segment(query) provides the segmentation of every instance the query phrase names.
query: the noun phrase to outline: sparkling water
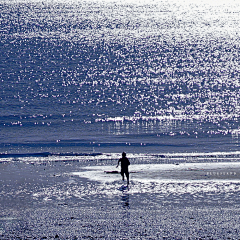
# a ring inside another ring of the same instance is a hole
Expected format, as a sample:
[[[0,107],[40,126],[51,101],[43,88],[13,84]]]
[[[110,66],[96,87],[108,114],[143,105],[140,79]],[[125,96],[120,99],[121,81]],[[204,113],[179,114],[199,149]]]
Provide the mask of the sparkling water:
[[[0,148],[1,156],[12,154],[62,154],[73,153],[77,154],[116,153],[124,151],[128,153],[141,154],[232,152],[239,150],[239,101],[240,97],[239,70],[239,16],[240,6],[238,1],[199,1],[195,0],[187,1],[106,1],[71,1],[1,0],[0,5]]]

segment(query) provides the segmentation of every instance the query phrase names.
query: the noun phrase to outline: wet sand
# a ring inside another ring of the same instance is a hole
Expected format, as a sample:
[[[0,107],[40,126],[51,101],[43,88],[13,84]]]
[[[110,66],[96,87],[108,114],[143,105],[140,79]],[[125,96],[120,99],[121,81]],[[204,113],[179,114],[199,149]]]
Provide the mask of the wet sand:
[[[131,166],[131,175],[130,186],[128,190],[120,190],[122,183],[119,174],[105,174],[104,170],[115,170],[115,165],[95,166],[93,162],[87,162],[79,163],[78,161],[58,162],[26,163],[16,161],[0,164],[0,239],[237,239],[240,235],[239,229],[240,221],[240,186],[238,164],[216,165],[209,164],[201,165],[155,165],[137,165]]]

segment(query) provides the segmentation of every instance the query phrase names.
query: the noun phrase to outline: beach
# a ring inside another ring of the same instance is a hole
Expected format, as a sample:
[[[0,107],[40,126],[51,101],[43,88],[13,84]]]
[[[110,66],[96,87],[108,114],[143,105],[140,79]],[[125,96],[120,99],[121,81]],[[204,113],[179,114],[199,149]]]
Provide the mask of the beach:
[[[123,1],[100,0],[1,0],[0,5],[0,209],[0,239],[196,239],[239,239],[240,173],[240,137],[239,33],[240,23],[239,18],[240,6],[237,0],[220,1],[206,0]],[[130,183],[128,189],[122,180],[116,165],[124,150],[130,161]]]
[[[0,199],[1,203],[0,218],[0,239],[52,239],[56,238],[63,239],[238,239],[239,233],[240,176],[237,163],[226,164],[222,163],[206,163],[158,164],[154,166],[147,164],[136,164],[131,166],[130,173],[130,184],[128,189],[121,190],[122,182],[120,174],[107,174],[104,170],[115,169],[115,161],[110,166],[109,161],[85,161],[81,162],[77,161],[42,161],[28,162],[14,161],[1,163],[1,186]]]

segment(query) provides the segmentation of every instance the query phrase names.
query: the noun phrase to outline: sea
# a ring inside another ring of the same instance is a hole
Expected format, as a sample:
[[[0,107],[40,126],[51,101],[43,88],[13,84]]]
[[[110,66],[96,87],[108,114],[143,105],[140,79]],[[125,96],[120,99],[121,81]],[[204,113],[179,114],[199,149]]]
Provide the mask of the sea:
[[[240,66],[239,62],[240,56],[240,4],[238,0],[187,0],[183,1],[173,0],[118,0],[0,0],[0,161],[26,160],[36,158],[61,159],[89,159],[97,156],[107,159],[118,159],[124,150],[136,163],[140,158],[151,163],[173,161],[239,161],[240,153]]]

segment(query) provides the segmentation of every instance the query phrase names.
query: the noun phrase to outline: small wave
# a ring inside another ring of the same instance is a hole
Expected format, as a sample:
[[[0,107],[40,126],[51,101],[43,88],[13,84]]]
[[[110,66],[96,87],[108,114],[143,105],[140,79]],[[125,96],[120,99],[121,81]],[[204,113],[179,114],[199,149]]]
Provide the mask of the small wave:
[[[217,162],[239,162],[240,156],[240,151],[234,151],[230,152],[190,152],[186,153],[182,152],[172,153],[134,153],[128,152],[128,156],[130,160],[132,165],[145,163],[150,164],[173,164],[190,163]],[[0,153],[0,162],[11,161],[36,162],[48,161],[52,161],[56,162],[61,161],[97,161],[107,161],[103,164],[110,164],[106,162],[119,159],[121,154],[119,153],[98,153],[94,152],[90,153],[66,152],[61,153],[41,152],[36,153]]]
[[[103,154],[101,153],[74,153],[70,152],[66,153],[55,153],[45,152],[41,152],[39,153],[0,153],[0,158],[19,158],[42,157],[59,156],[70,156],[68,157],[75,156],[98,156]]]
[[[2,153],[0,154],[0,158],[16,158],[31,157],[46,157],[51,156],[51,153],[47,152],[43,152],[39,153]]]
[[[159,157],[176,158],[184,158],[191,157],[200,158],[202,157],[207,158],[211,158],[228,157],[240,157],[240,151],[232,151],[228,152],[200,152],[182,153],[169,153],[162,155],[164,154],[155,154],[151,156]]]
[[[194,120],[201,121],[203,120],[211,122],[216,119],[220,121],[227,120],[231,120],[238,117],[238,115],[236,114],[220,114],[222,115],[216,114],[208,114],[210,113],[204,114],[196,114],[190,115],[183,112],[179,113],[173,114],[165,114],[157,116],[146,116],[138,115],[130,116],[114,117],[98,118],[94,121],[97,122],[132,122],[141,121],[145,122],[152,121],[176,121],[181,120],[179,121]]]

